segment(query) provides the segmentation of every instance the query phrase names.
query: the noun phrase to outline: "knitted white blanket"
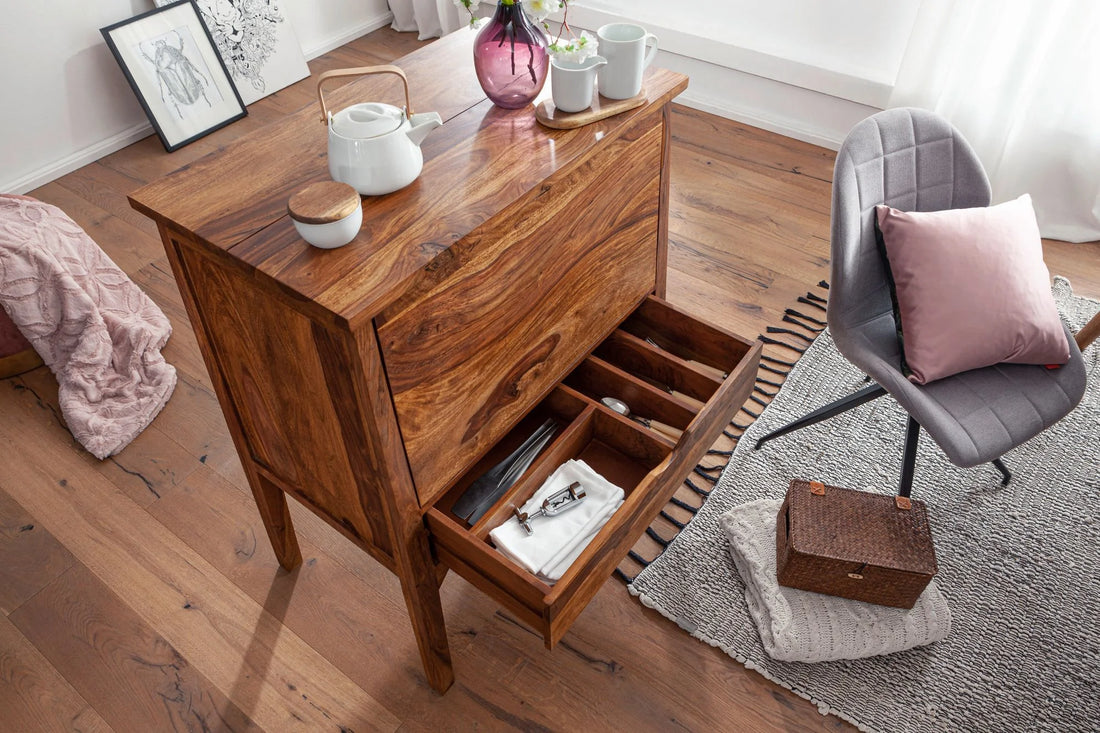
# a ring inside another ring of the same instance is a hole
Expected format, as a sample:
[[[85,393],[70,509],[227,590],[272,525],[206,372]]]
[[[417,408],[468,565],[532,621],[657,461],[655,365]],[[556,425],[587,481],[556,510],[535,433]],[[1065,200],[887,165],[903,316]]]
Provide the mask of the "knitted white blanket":
[[[58,208],[26,196],[0,195],[0,304],[59,380],[59,403],[65,422],[78,441],[100,460],[121,451],[150,423],[171,395],[177,380],[175,369],[159,353],[172,331],[168,320],[160,310],[69,216]]]
[[[720,517],[719,523],[729,541],[732,558],[746,585],[745,595],[750,614],[758,629],[765,651],[776,660],[806,662],[859,658],[895,652],[941,640],[950,632],[951,616],[946,601],[933,580],[929,583],[912,610],[882,606],[780,586],[776,577],[776,517],[782,502],[777,500],[757,500],[735,507]]]

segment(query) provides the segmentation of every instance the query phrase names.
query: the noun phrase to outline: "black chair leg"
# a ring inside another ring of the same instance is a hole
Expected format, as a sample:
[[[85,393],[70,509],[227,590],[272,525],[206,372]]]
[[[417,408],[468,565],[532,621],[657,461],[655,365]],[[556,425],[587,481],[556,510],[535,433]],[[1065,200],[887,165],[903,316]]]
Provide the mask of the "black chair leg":
[[[910,496],[915,470],[915,462],[919,440],[920,425],[913,417],[909,416],[906,435],[906,440],[904,449],[902,469],[898,492],[899,496],[906,497]]]
[[[1000,458],[992,460],[992,464],[999,470],[1002,476],[1001,486],[1007,486],[1011,479],[1011,473]]]
[[[873,384],[854,393],[815,410],[800,418],[762,437],[755,443],[754,450],[759,449],[763,443],[777,437],[824,420],[851,409],[886,394],[886,390],[877,384]]]

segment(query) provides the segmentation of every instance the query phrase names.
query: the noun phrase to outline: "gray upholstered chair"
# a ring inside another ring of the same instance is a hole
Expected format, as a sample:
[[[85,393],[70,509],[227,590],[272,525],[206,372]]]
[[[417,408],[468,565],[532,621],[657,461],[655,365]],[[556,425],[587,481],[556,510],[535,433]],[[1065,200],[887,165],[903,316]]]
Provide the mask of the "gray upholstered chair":
[[[991,461],[1001,472],[1006,485],[1011,477],[1000,456],[1061,419],[1079,403],[1085,388],[1085,370],[1079,349],[1067,330],[1071,354],[1068,364],[1053,370],[1038,366],[1004,364],[973,370],[922,385],[912,384],[900,371],[900,354],[885,263],[875,240],[874,207],[882,202],[900,210],[925,211],[987,206],[990,202],[990,188],[985,172],[969,144],[948,122],[933,113],[917,109],[890,109],[865,119],[853,128],[838,152],[833,179],[830,293],[826,320],[839,351],[873,380],[872,384],[761,438],[756,445],[838,414],[888,393],[910,414],[898,494],[908,496],[911,491],[918,438],[922,425],[953,463],[964,468]]]

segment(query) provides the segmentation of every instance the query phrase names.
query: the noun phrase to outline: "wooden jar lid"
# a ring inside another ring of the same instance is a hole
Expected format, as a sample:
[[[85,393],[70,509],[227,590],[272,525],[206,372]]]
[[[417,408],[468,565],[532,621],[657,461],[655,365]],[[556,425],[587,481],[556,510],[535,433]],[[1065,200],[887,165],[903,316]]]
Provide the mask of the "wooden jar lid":
[[[288,203],[288,213],[296,221],[307,224],[325,224],[341,220],[352,214],[360,204],[361,199],[357,191],[349,184],[332,181],[325,181],[312,184],[292,195]]]

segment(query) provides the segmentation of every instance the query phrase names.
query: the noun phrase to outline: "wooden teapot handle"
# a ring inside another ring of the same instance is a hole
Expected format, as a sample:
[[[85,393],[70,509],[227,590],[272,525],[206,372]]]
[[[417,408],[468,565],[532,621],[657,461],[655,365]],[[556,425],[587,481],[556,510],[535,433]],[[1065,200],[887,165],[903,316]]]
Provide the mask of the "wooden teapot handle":
[[[328,112],[321,86],[328,80],[339,77],[357,76],[375,74],[395,74],[402,80],[405,96],[407,114],[411,116],[413,112],[410,101],[407,77],[402,69],[394,65],[381,65],[375,66],[349,68],[332,70],[324,72],[318,77],[317,90],[322,113],[321,120],[323,124],[328,124]]]

